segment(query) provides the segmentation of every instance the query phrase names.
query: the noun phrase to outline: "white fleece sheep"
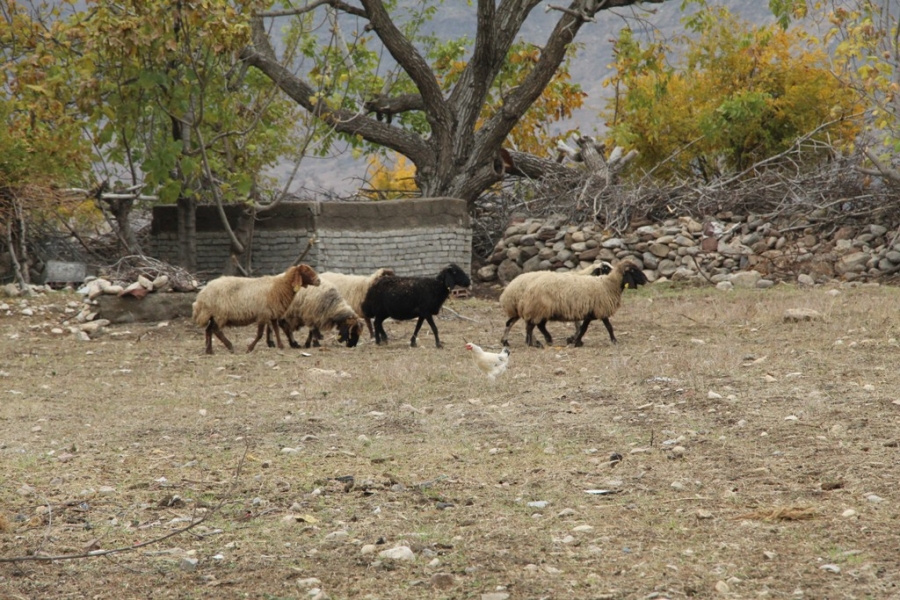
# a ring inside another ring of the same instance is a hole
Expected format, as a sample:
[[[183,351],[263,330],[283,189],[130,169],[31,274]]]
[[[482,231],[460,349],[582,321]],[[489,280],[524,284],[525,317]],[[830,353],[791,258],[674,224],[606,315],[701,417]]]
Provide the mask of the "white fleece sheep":
[[[212,280],[201,290],[192,306],[193,321],[199,326],[205,328],[206,354],[212,354],[212,335],[214,335],[233,353],[233,346],[220,329],[229,326],[244,326],[257,323],[257,335],[246,351],[251,352],[262,336],[268,323],[274,327],[277,319],[281,318],[291,303],[297,291],[308,285],[319,286],[319,279],[315,271],[306,264],[289,267],[283,274],[253,278],[226,276]],[[276,338],[279,348],[284,347],[276,329]]]
[[[627,287],[636,287],[647,282],[645,275],[635,263],[625,260],[614,266],[612,272],[602,277],[575,277],[558,273],[546,273],[529,284],[522,297],[520,316],[526,320],[526,345],[541,347],[533,338],[533,330],[536,325],[545,325],[547,321],[582,321],[579,331],[570,342],[576,347],[583,346],[582,339],[592,319],[602,319],[612,342],[617,343],[609,318],[619,309],[623,290]]]
[[[369,275],[353,275],[331,272],[320,273],[321,280],[335,286],[343,298],[358,315],[363,316],[362,304],[370,287],[375,281],[384,276],[394,275],[393,269],[387,268],[381,268]],[[370,335],[374,338],[374,330],[370,317],[363,317]]]
[[[302,289],[298,292],[278,323],[288,338],[290,346],[294,348],[301,347],[293,338],[293,332],[304,326],[310,327],[305,347],[318,346],[322,331],[328,331],[336,327],[339,333],[339,341],[346,343],[349,348],[357,345],[362,327],[361,321],[358,315],[341,295],[336,286],[324,281],[317,287],[310,287]],[[267,333],[267,344],[273,345]]]
[[[499,299],[500,307],[506,314],[508,318],[501,340],[502,346],[508,346],[508,339],[511,328],[521,317],[521,303],[525,290],[536,281],[539,277],[548,273],[548,271],[535,271],[521,274],[513,279],[505,288]],[[562,273],[569,276],[598,276],[610,273],[612,269],[612,265],[604,260],[579,270],[569,271]],[[537,325],[548,345],[552,344],[552,337],[546,329],[545,323]],[[581,323],[576,323],[576,335]]]

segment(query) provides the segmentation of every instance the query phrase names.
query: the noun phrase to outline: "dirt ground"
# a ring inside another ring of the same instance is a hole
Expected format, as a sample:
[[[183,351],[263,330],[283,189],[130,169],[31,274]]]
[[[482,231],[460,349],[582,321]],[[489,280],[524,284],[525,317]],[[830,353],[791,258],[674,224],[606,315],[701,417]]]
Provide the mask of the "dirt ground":
[[[512,330],[510,368],[494,383],[477,370],[464,345],[467,340],[497,351],[504,318],[491,294],[451,300],[437,322],[446,349],[436,349],[426,325],[414,350],[407,345],[414,323],[387,323],[390,345],[342,348],[330,334],[323,349],[258,349],[229,355],[216,340],[216,355],[203,355],[203,332],[187,320],[115,326],[89,343],[51,333],[74,296],[58,292],[28,301],[36,315],[23,317],[18,298],[0,316],[0,599],[78,598],[449,599],[900,598],[900,345],[900,288],[876,287],[722,291],[658,285],[630,292],[612,321],[620,342],[613,347],[602,325],[592,324],[582,348],[528,349],[521,324]],[[822,320],[785,322],[789,308],[814,309]],[[249,328],[225,330],[237,346],[247,344],[252,334]],[[562,341],[571,327],[557,322],[549,328]]]

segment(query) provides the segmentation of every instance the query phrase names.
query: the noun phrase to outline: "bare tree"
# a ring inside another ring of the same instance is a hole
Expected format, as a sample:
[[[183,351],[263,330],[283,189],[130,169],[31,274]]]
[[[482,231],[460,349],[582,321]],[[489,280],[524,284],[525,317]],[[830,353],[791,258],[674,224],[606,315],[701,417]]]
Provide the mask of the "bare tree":
[[[478,122],[486,99],[510,48],[529,14],[541,1],[533,0],[478,0],[475,8],[477,27],[472,51],[466,67],[450,90],[446,94],[426,58],[401,28],[402,24],[381,0],[360,0],[358,6],[339,0],[317,0],[297,9],[257,14],[252,23],[253,43],[242,51],[241,56],[247,63],[261,71],[303,108],[340,133],[358,136],[370,143],[386,147],[407,157],[416,167],[416,184],[425,197],[450,196],[465,199],[471,207],[482,192],[502,179],[506,168],[499,152],[507,136],[526,111],[540,96],[565,58],[567,49],[585,24],[593,21],[597,12],[639,4],[639,0],[573,0],[568,7],[547,6],[546,10],[559,12],[559,18],[541,50],[540,58],[524,81],[504,95],[502,107],[483,123]],[[380,93],[362,103],[355,109],[317,101],[318,88],[279,60],[272,46],[264,19],[279,16],[306,16],[320,7],[355,17],[366,23],[365,30],[372,32],[413,84],[417,92],[400,94]],[[424,136],[394,123],[392,117],[408,111],[422,111],[427,119],[428,133]],[[527,155],[517,157],[535,169],[551,167],[553,161],[529,163]],[[665,0],[644,0],[657,5]]]

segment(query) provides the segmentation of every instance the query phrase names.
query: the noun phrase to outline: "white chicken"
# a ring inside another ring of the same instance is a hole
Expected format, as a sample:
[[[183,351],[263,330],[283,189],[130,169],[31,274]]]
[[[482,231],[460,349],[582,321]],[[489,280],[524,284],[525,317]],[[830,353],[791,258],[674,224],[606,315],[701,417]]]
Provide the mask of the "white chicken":
[[[493,381],[498,376],[505,372],[508,366],[509,356],[509,348],[504,348],[500,353],[495,353],[487,352],[475,344],[467,343],[465,349],[473,351],[473,357],[477,366]]]

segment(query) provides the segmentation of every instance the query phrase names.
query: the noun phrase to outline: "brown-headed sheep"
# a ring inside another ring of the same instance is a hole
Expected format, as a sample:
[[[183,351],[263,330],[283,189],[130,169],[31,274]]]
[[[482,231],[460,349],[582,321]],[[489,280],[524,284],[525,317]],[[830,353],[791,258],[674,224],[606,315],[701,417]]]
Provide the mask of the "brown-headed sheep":
[[[545,325],[547,321],[582,321],[577,334],[568,342],[577,347],[583,346],[582,339],[591,321],[600,318],[606,327],[612,342],[617,342],[609,319],[621,305],[621,297],[624,289],[646,284],[647,278],[634,262],[625,260],[615,265],[608,275],[600,277],[575,277],[558,273],[546,273],[531,283],[522,296],[520,316],[526,320],[526,345],[541,347],[533,338],[533,330],[536,325]]]
[[[369,275],[354,275],[332,272],[319,273],[322,281],[332,284],[336,287],[344,299],[356,313],[364,318],[370,337],[374,338],[375,334],[371,319],[362,313],[362,304],[372,283],[382,277],[395,274],[391,268],[381,268]]]
[[[193,304],[192,317],[197,326],[205,327],[206,354],[213,354],[212,335],[216,336],[232,353],[234,347],[221,330],[225,327],[257,324],[257,335],[247,348],[247,352],[251,352],[264,333],[267,324],[274,326],[290,305],[297,291],[303,287],[320,285],[318,275],[310,266],[302,264],[290,268],[278,275],[252,278],[225,276],[212,280],[201,290]],[[276,338],[279,348],[284,347],[276,329]]]

